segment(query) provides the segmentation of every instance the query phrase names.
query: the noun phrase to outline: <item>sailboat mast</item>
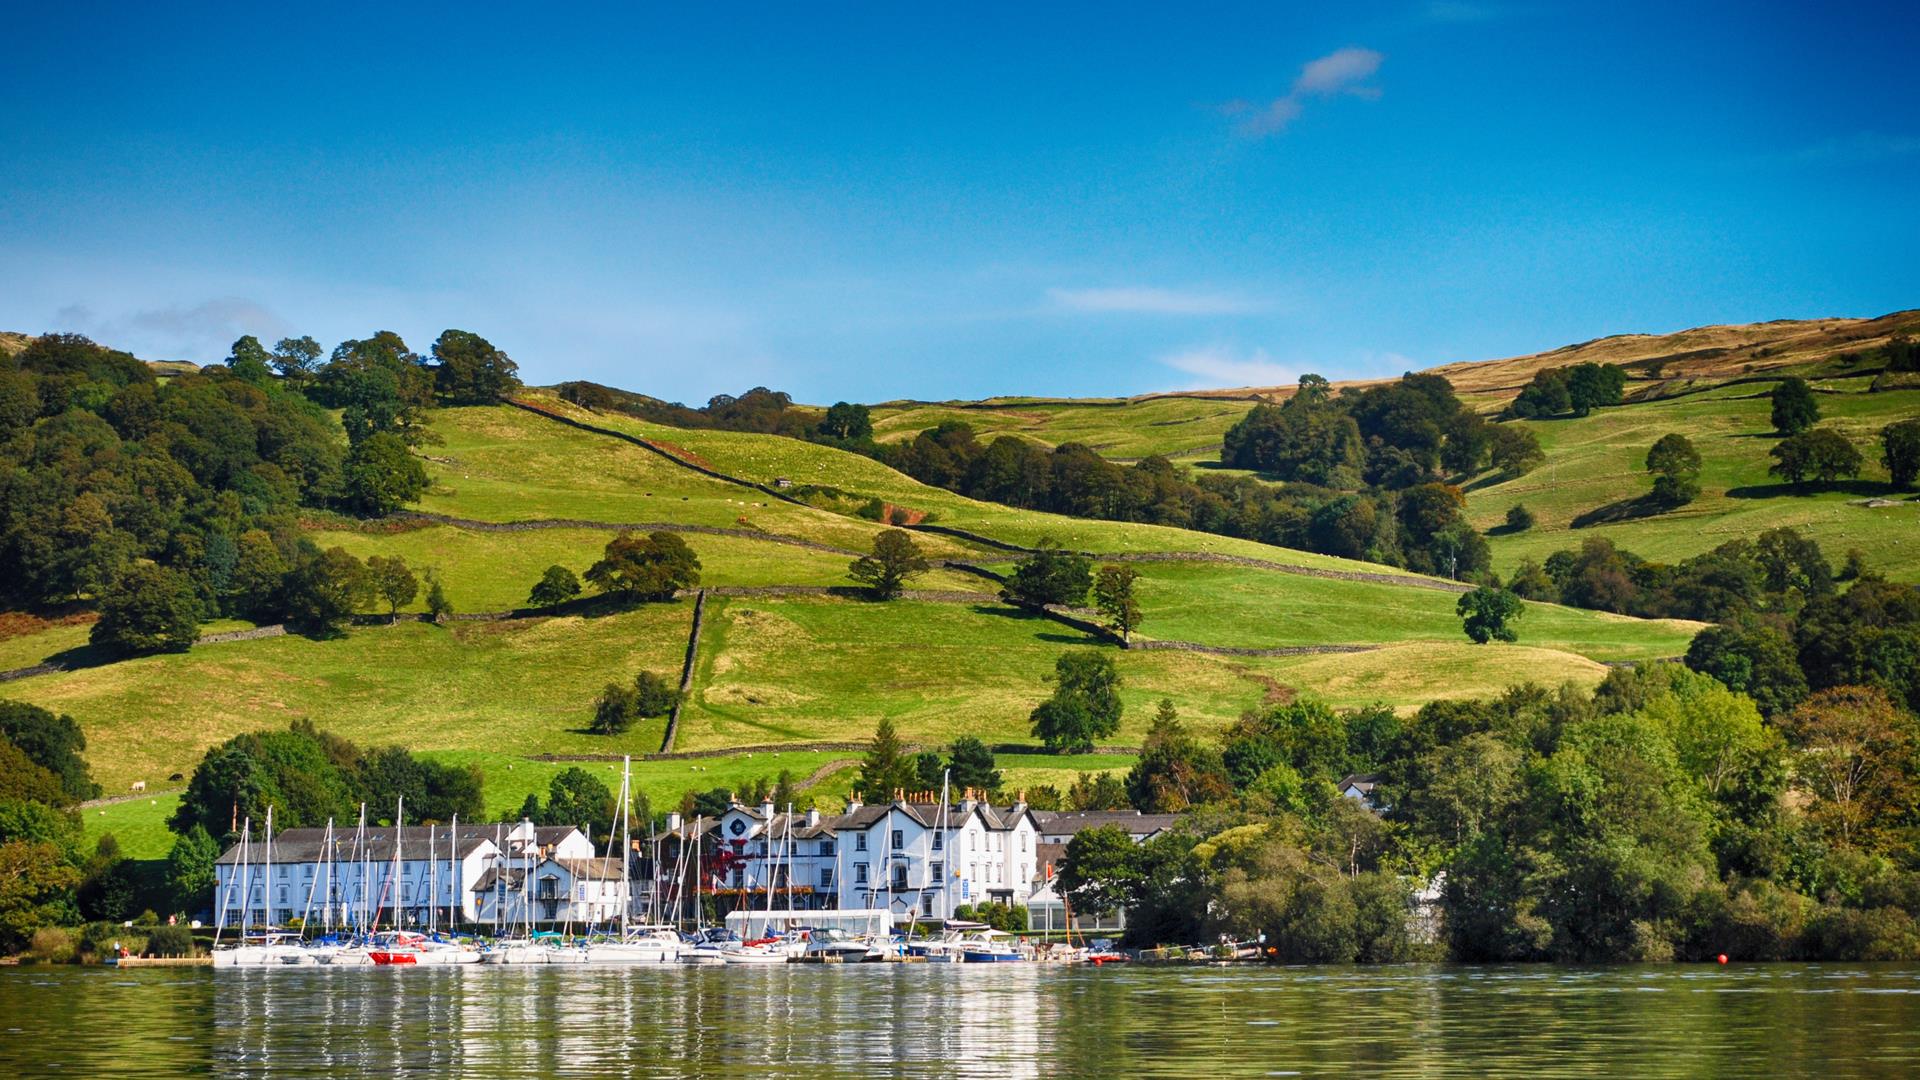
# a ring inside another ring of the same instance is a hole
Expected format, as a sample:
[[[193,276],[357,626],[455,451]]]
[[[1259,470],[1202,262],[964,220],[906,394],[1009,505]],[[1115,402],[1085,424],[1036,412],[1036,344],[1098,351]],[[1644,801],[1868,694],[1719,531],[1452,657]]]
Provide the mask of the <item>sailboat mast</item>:
[[[263,875],[263,901],[265,908],[265,925],[263,929],[271,930],[274,924],[273,912],[272,871],[272,822],[273,808],[270,803],[267,810],[265,829],[265,871]]]

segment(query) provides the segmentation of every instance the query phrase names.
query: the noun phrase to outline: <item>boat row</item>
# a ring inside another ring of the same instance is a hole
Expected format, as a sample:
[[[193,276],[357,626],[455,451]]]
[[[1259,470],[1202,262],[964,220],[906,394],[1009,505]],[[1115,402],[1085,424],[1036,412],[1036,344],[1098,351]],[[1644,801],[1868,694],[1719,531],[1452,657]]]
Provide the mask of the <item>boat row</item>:
[[[681,964],[712,965],[766,965],[791,963],[857,963],[901,961],[940,963],[1080,962],[1103,963],[1126,958],[1103,942],[1087,948],[1027,943],[977,922],[948,922],[938,937],[858,935],[836,927],[796,927],[763,937],[744,939],[726,927],[683,933],[668,925],[632,926],[624,933],[569,938],[555,932],[534,932],[523,937],[485,940],[401,931],[385,931],[358,937],[327,935],[304,941],[298,934],[269,931],[214,950],[214,967],[330,966],[335,967],[445,966],[462,964],[639,966]]]

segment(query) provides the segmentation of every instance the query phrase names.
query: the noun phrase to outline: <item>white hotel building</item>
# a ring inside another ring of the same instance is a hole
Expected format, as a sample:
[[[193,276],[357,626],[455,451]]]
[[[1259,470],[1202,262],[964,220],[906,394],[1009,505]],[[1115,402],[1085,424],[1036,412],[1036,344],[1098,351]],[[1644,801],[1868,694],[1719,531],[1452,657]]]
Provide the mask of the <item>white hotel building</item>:
[[[735,804],[719,817],[688,822],[670,814],[654,894],[668,904],[681,894],[672,877],[682,845],[700,844],[698,893],[733,900],[733,907],[764,903],[771,880],[778,909],[888,909],[897,920],[945,918],[961,905],[987,902],[1024,903],[1034,884],[1039,833],[1033,812],[1022,803],[998,807],[967,797],[943,807],[936,801],[900,798],[886,804],[863,805],[855,800],[844,814],[781,813],[768,803],[755,808]]]

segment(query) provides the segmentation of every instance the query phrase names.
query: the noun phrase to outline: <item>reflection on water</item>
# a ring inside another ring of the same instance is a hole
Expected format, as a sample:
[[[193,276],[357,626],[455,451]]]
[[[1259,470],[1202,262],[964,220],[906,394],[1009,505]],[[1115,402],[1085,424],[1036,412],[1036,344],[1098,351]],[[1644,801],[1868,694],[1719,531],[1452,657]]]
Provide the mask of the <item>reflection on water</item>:
[[[606,969],[472,966],[428,969],[146,970],[31,968],[0,970],[0,1068],[12,1075],[355,1075],[430,1072],[450,1076],[733,1076],[934,1075],[960,1077],[1159,1075],[1685,1076],[1801,1074],[1891,1076],[1920,1075],[1920,968],[1876,965],[1621,968],[1063,969],[1027,965]]]

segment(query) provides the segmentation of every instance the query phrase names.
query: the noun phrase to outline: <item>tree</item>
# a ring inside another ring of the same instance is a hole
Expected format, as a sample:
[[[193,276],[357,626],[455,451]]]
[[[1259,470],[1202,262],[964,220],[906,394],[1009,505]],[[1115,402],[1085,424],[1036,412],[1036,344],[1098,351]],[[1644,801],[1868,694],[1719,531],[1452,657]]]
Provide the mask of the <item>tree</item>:
[[[1920,476],[1920,418],[1912,418],[1887,425],[1881,432],[1882,462],[1889,472],[1892,485],[1898,488],[1912,487]]]
[[[840,441],[856,441],[868,438],[873,433],[870,415],[867,406],[841,401],[831,406],[820,423],[818,429],[821,434]]]
[[[1509,624],[1524,613],[1524,605],[1520,598],[1508,590],[1486,586],[1482,586],[1460,597],[1456,611],[1463,617],[1463,628],[1470,639],[1479,644],[1484,644],[1494,640],[1512,642],[1517,640],[1517,633]]]
[[[872,554],[859,558],[850,565],[849,574],[853,579],[867,585],[880,600],[892,600],[899,596],[906,581],[925,573],[932,567],[911,535],[901,529],[886,529],[874,537]]]
[[[86,748],[86,737],[72,717],[20,701],[0,700],[0,736],[24,753],[33,763],[53,774],[72,802],[99,798],[101,791],[99,785],[92,781],[87,763],[81,755]]]
[[[891,800],[894,792],[908,790],[917,786],[917,772],[913,759],[906,751],[890,719],[883,716],[877,725],[854,786],[857,793],[870,803]]]
[[[429,616],[436,624],[454,613],[454,608],[444,590],[443,584],[436,570],[429,568],[423,573],[429,585],[426,603]]]
[[[578,596],[581,590],[580,581],[571,570],[557,564],[547,568],[539,582],[535,584],[529,595],[529,604],[538,607],[552,607],[566,602]]]
[[[1058,605],[1077,606],[1084,603],[1092,582],[1092,562],[1083,554],[1058,549],[1052,538],[1044,537],[1037,541],[1035,550],[1018,561],[1001,594],[1009,602],[1034,606]]]
[[[1536,434],[1531,430],[1512,423],[1495,424],[1489,434],[1489,464],[1505,476],[1516,477],[1531,471],[1545,461],[1545,455]]]
[[[1507,511],[1505,519],[1505,527],[1508,532],[1523,532],[1532,528],[1536,520],[1534,513],[1522,504],[1516,504]]]
[[[610,682],[604,689],[596,704],[592,729],[597,734],[614,735],[623,733],[628,730],[638,717],[637,694],[632,687]]]
[[[681,691],[656,672],[642,670],[637,673],[634,682],[634,707],[638,716],[645,718],[667,716],[681,701]]]
[[[187,832],[177,837],[166,860],[165,879],[177,906],[186,911],[195,910],[211,895],[215,885],[215,865],[220,852],[215,840],[200,824],[194,824]]]
[[[551,780],[546,801],[541,809],[537,824],[559,826],[570,825],[582,827],[590,837],[597,840],[607,837],[611,832],[617,806],[616,797],[597,776],[575,765],[563,771]]]
[[[79,916],[73,905],[73,890],[80,884],[82,873],[66,859],[58,845],[43,841],[9,840],[0,843],[0,950],[10,954],[19,952],[27,943],[33,931],[43,926],[72,925]]]
[[[1139,577],[1139,572],[1127,564],[1102,566],[1096,576],[1093,587],[1093,598],[1095,606],[1103,615],[1109,627],[1118,634],[1123,643],[1129,641],[1131,632],[1137,628],[1142,619],[1142,613],[1135,596],[1135,584]]]
[[[1575,416],[1586,416],[1594,407],[1620,405],[1625,382],[1625,371],[1617,365],[1588,362],[1575,365],[1566,370],[1568,394]]]
[[[1747,614],[1725,623],[1706,627],[1690,641],[1684,662],[1691,669],[1710,675],[1732,690],[1749,695],[1764,714],[1777,717],[1794,707],[1810,692],[1791,639],[1782,627]]]
[[[254,335],[244,335],[233,343],[226,364],[235,377],[257,386],[265,386],[271,382],[272,370],[270,366],[271,356]]]
[[[398,608],[412,602],[419,590],[419,581],[401,556],[368,556],[365,564],[370,587],[374,594],[389,603],[389,623],[396,621]]]
[[[1913,813],[1920,790],[1915,779],[1920,741],[1913,716],[1899,710],[1884,692],[1872,687],[1849,686],[1817,691],[1781,719],[1780,726],[1797,751],[1793,768],[1800,784],[1815,800],[1813,815],[1842,846],[1870,845],[1883,833],[1888,833]]]
[[[1785,435],[1797,435],[1810,429],[1820,420],[1820,410],[1812,389],[1805,379],[1789,376],[1781,381],[1771,392],[1771,421],[1775,430]]]
[[[698,585],[702,566],[696,554],[678,535],[659,530],[643,537],[628,531],[623,531],[606,545],[602,558],[588,569],[584,578],[603,592],[619,594],[625,600],[670,598],[677,590]]]
[[[126,566],[101,598],[100,616],[89,632],[89,640],[96,645],[131,652],[186,651],[198,637],[202,610],[189,580],[183,574],[144,561]]]
[[[1066,797],[1067,804],[1071,809],[1081,811],[1123,811],[1131,808],[1124,782],[1120,777],[1110,772],[1090,773],[1080,773],[1069,787]]]
[[[468,331],[449,329],[442,333],[432,346],[431,352],[437,363],[434,369],[436,391],[451,404],[490,404],[507,397],[520,386],[515,362],[485,338]]]
[[[1051,750],[1057,752],[1086,752],[1093,748],[1094,740],[1110,736],[1118,730],[1122,704],[1118,694],[1121,678],[1111,658],[1099,650],[1081,649],[1066,652],[1056,660],[1053,695],[1031,712],[1032,731]]]
[[[1692,501],[1699,493],[1698,478],[1702,463],[1699,453],[1685,436],[1677,433],[1670,433],[1661,437],[1649,450],[1645,464],[1648,471],[1654,476],[1653,493],[1655,499],[1666,506],[1679,506]]]
[[[998,792],[1002,785],[1002,776],[995,766],[995,758],[991,749],[980,739],[970,736],[958,738],[952,745],[947,768],[950,785],[959,790],[973,789],[988,793]]]
[[[1558,600],[1558,587],[1538,562],[1531,559],[1524,559],[1515,569],[1508,582],[1508,589],[1523,599],[1538,600],[1553,602]]]
[[[1862,456],[1849,440],[1831,429],[1819,428],[1792,435],[1776,444],[1769,453],[1777,460],[1768,470],[1771,475],[1782,477],[1797,486],[1811,478],[1828,484],[1842,476],[1853,477],[1858,475],[1862,465]]]
[[[299,385],[309,381],[317,370],[322,349],[318,342],[309,335],[298,338],[283,338],[276,345],[270,359],[273,368],[289,383]]]
[[[1068,842],[1055,886],[1077,912],[1085,916],[1103,916],[1128,905],[1132,898],[1140,868],[1139,849],[1125,830],[1111,824],[1084,830],[1074,835]]]
[[[310,541],[302,540],[296,553],[294,564],[286,576],[281,604],[292,621],[322,632],[336,631],[368,597],[370,585],[364,564],[338,545],[323,552]]]
[[[1138,760],[1125,779],[1128,798],[1134,808],[1148,813],[1174,813],[1231,796],[1234,786],[1218,751],[1201,745],[1179,722],[1172,700],[1162,699]]]
[[[364,516],[377,517],[392,513],[406,503],[416,501],[428,486],[428,478],[422,463],[411,454],[399,436],[386,432],[376,432],[357,442],[348,453],[344,469],[347,504]]]

